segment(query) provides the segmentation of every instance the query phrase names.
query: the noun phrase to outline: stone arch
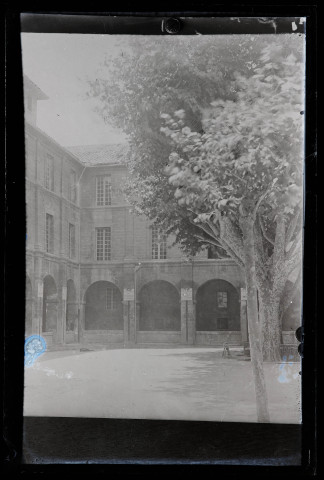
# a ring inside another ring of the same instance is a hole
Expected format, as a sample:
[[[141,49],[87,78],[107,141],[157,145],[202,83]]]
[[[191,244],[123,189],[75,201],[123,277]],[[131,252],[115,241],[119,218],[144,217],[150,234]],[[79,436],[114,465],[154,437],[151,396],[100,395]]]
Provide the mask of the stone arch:
[[[32,327],[33,317],[33,294],[32,283],[30,278],[27,274],[26,278],[25,291],[25,335],[29,337],[32,333],[33,325]]]
[[[141,289],[139,293],[140,310],[139,323],[138,327],[140,331],[181,331],[181,319],[180,296],[178,291],[174,285],[164,280],[154,280],[144,285]]]
[[[122,295],[118,287],[110,281],[101,280],[93,283],[88,287],[85,293],[85,330],[123,330],[123,312]]]
[[[54,278],[50,275],[46,275],[43,280],[43,304],[42,327],[42,332],[57,332],[58,306],[57,289],[56,284]]]
[[[114,285],[122,292],[123,283],[122,274],[118,275],[112,271],[108,268],[102,269],[98,269],[94,268],[83,274],[81,284],[81,298],[84,303],[86,300],[86,294],[88,289],[94,284],[98,282],[106,282],[110,283]]]
[[[199,287],[196,294],[196,331],[220,331],[224,330],[235,331],[240,331],[240,311],[239,294],[237,290],[232,284],[225,280],[219,279],[213,279],[206,282]]]
[[[67,282],[67,288],[66,311],[66,331],[71,332],[76,331],[77,327],[78,311],[78,305],[76,299],[76,290],[74,282],[71,278]]]

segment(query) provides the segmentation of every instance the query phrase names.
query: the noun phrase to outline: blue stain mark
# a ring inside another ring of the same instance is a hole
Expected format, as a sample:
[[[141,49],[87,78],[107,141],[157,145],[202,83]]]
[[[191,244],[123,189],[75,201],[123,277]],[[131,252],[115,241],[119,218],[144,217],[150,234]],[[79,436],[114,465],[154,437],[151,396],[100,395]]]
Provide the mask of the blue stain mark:
[[[46,348],[46,343],[43,337],[42,337],[38,335],[32,335],[25,340],[25,361],[24,363],[26,367],[30,367],[34,362],[38,356],[45,352]]]
[[[290,367],[293,363],[290,361],[291,362],[287,362],[287,356],[283,356],[283,361],[278,369],[282,371],[281,372],[278,378],[278,381],[281,383],[288,383],[292,380],[291,379],[287,377],[291,376],[291,371]],[[291,360],[293,359],[293,355],[289,355],[289,360]]]

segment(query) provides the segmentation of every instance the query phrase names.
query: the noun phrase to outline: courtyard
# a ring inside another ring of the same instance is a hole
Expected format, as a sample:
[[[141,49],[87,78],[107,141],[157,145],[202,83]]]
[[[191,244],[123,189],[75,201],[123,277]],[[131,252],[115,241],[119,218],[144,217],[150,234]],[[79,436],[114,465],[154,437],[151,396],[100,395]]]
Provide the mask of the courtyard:
[[[98,350],[86,351],[75,350],[46,352],[38,358],[32,366],[25,369],[24,416],[30,416],[119,418],[240,422],[256,422],[256,407],[251,362],[243,353],[240,347],[231,349],[231,357],[222,357],[222,348],[181,347],[183,348],[143,348]],[[297,423],[301,422],[301,395],[300,364],[288,360],[284,363],[264,363],[271,423]]]

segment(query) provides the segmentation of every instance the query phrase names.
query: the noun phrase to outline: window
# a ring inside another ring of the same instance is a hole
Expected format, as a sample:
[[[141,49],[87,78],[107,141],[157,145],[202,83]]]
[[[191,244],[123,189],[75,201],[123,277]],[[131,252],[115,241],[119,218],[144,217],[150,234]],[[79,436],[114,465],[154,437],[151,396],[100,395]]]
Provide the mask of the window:
[[[69,200],[74,203],[76,203],[77,199],[77,190],[76,177],[76,173],[73,169],[70,173],[69,193]]]
[[[109,310],[117,310],[117,297],[115,288],[109,287],[106,290],[106,309]]]
[[[110,227],[102,227],[96,229],[96,257],[97,261],[106,261],[111,259],[111,231]]]
[[[75,258],[75,225],[71,224],[69,224],[69,258]]]
[[[227,292],[217,292],[217,306],[220,308],[227,308]]]
[[[51,214],[46,214],[46,252],[51,253],[55,252],[54,251],[54,218]]]
[[[51,155],[47,154],[45,158],[44,173],[45,176],[44,181],[44,185],[46,189],[53,191],[54,189],[54,159]]]
[[[152,259],[166,259],[166,235],[160,232],[160,230],[157,226],[153,226],[152,229]]]
[[[96,178],[96,202],[97,206],[104,206],[111,205],[111,177],[109,176],[101,176]]]

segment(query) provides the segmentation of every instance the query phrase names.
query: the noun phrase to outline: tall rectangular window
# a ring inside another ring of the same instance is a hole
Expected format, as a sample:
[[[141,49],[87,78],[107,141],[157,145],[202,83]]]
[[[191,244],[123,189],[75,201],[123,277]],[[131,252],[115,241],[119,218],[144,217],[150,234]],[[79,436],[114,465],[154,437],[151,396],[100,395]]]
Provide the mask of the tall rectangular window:
[[[227,308],[227,292],[223,292],[219,291],[218,293],[217,291],[217,306],[220,308]]]
[[[106,206],[111,205],[111,177],[109,176],[98,176],[96,179],[96,202],[97,206]]]
[[[69,200],[74,203],[76,203],[77,199],[77,190],[76,173],[73,169],[70,173],[69,190]]]
[[[167,248],[166,239],[166,235],[162,233],[158,227],[153,225],[152,230],[152,259],[166,259],[166,246]]]
[[[106,291],[106,309],[109,310],[115,310],[117,309],[117,305],[116,290],[115,291],[112,287],[108,287]]]
[[[71,224],[69,224],[69,258],[73,259],[74,257],[75,259],[75,225]]]
[[[106,261],[111,259],[111,228],[109,227],[99,227],[101,228],[96,228],[96,257],[97,261]]]
[[[51,253],[55,252],[54,251],[54,218],[51,214],[46,214],[46,252]]]
[[[51,155],[47,154],[45,158],[44,173],[44,185],[46,189],[53,191],[54,189],[54,159]]]

